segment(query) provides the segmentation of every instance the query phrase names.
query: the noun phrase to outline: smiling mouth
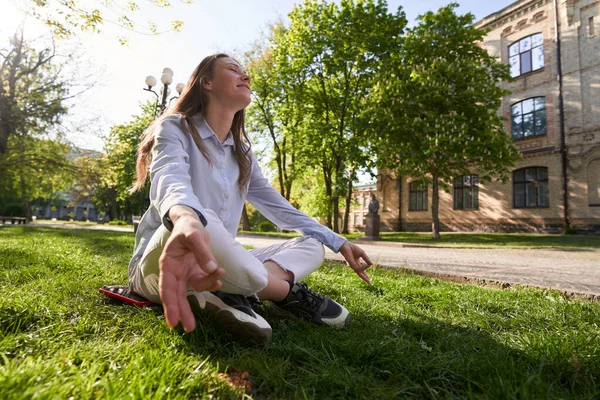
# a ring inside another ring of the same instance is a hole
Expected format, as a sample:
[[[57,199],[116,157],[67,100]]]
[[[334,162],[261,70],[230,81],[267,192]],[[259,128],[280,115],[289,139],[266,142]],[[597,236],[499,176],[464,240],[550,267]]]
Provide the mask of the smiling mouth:
[[[248,89],[250,92],[251,90],[251,88],[247,85],[240,85],[237,87],[244,87]]]

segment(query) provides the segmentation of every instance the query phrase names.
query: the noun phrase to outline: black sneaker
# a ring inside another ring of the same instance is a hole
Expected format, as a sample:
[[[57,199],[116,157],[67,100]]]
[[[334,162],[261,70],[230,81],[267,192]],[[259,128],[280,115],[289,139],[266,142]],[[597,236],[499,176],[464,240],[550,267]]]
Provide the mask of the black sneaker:
[[[327,325],[335,327],[342,327],[346,325],[350,322],[350,315],[347,309],[333,300],[329,298],[316,293],[310,290],[305,284],[296,282],[292,287],[290,292],[286,298],[279,302],[272,302],[271,309],[275,314],[284,315],[293,315],[315,323],[321,325]]]
[[[193,291],[188,293],[188,300],[194,312],[206,313],[218,324],[234,336],[243,340],[249,340],[258,343],[265,344],[270,341],[272,333],[271,327],[263,317],[253,311],[249,301],[245,296],[227,293],[220,291],[212,292],[197,292]]]

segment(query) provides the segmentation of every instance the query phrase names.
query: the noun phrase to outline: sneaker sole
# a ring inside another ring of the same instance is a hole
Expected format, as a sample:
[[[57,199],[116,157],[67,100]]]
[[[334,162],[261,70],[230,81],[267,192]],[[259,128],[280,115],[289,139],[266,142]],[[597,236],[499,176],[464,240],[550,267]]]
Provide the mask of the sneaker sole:
[[[351,314],[344,308],[342,313],[338,317],[330,319],[321,319],[320,321],[316,321],[312,319],[308,319],[301,316],[298,316],[271,303],[269,310],[270,314],[281,317],[289,317],[297,319],[300,319],[320,325],[328,326],[336,328],[342,328],[346,326],[350,323],[351,319]]]
[[[201,300],[195,295],[188,295],[188,299],[193,311],[202,313],[210,317],[213,321],[235,337],[244,341],[250,341],[259,344],[265,344],[270,341],[272,334],[272,330],[269,324],[257,313],[257,318],[253,318],[244,313],[229,306],[216,296],[209,292],[203,292]]]

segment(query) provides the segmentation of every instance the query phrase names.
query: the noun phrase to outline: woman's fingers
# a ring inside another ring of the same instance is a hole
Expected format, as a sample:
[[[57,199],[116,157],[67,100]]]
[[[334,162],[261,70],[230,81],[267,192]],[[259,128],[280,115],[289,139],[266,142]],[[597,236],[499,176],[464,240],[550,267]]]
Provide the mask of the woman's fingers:
[[[207,275],[204,271],[200,271],[203,273],[197,273],[193,275],[189,278],[188,282],[193,289],[197,291],[214,291],[221,287],[221,281],[219,280],[225,273],[224,269],[218,268],[212,273]],[[198,265],[195,267],[199,269]]]
[[[161,261],[161,271],[159,281],[159,292],[164,311],[167,324],[170,328],[173,328],[179,324],[180,316],[177,295],[177,279],[168,266],[168,262]]]
[[[196,326],[196,322],[187,298],[187,282],[183,279],[178,281],[177,293],[179,313],[181,322],[185,331],[190,332],[194,330]]]
[[[186,247],[192,252],[197,262],[204,271],[209,274],[214,272],[219,268],[210,248],[210,238],[207,232],[203,228],[197,230],[187,238],[188,242],[189,242]]]
[[[370,279],[366,273],[367,272],[361,271],[363,272],[357,272],[358,276],[366,283],[369,285],[371,284]]]

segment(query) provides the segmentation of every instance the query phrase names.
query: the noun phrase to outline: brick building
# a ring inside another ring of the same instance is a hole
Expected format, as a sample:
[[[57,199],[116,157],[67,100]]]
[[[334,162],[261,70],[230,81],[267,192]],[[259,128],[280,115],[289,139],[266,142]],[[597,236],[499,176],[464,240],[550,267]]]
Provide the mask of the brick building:
[[[467,231],[499,231],[562,232],[567,221],[581,231],[600,232],[600,0],[556,0],[558,20],[555,16],[554,0],[520,0],[476,23],[477,28],[490,29],[482,46],[509,66],[515,82],[503,84],[512,93],[504,98],[499,113],[506,118],[505,128],[524,157],[513,170],[507,184],[496,182],[481,184],[475,171],[452,182],[450,193],[440,192],[440,224],[442,230]],[[431,186],[423,186],[409,177],[397,178],[384,173],[379,175],[374,191],[380,203],[382,230],[431,231]],[[559,76],[562,76],[562,108],[560,99]],[[559,44],[555,35],[558,22]]]

